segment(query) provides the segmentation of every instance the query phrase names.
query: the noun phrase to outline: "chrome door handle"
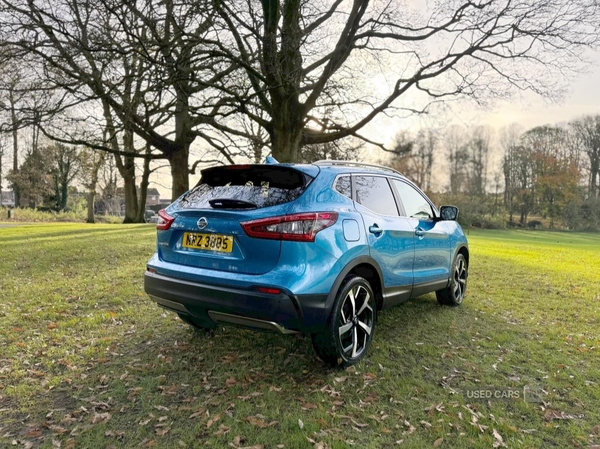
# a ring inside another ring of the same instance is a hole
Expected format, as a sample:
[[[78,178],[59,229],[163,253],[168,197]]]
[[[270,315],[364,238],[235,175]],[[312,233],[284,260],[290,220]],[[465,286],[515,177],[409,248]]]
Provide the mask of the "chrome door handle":
[[[426,235],[426,231],[425,231],[421,228],[419,227],[415,229],[415,235],[421,237],[425,236]]]
[[[370,232],[377,235],[378,234],[380,234],[384,231],[380,228],[379,228],[377,224],[373,224],[373,225],[369,227],[369,232]]]

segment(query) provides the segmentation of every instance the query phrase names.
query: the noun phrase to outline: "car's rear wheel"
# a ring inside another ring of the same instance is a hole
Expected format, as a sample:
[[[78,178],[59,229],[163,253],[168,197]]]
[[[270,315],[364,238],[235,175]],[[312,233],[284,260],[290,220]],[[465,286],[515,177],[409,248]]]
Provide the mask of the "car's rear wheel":
[[[444,289],[436,291],[436,297],[440,305],[457,306],[462,304],[466,293],[468,273],[468,265],[463,254],[458,254],[455,259],[453,264],[451,277],[449,285]]]
[[[313,346],[319,358],[331,365],[344,367],[353,365],[360,361],[367,353],[372,340],[376,322],[377,312],[375,297],[370,285],[363,277],[353,276],[347,278],[340,288],[333,304],[330,318],[324,332],[312,335]]]
[[[202,325],[199,321],[195,320],[192,316],[187,315],[178,313],[179,318],[184,322],[189,325],[199,330],[206,331],[212,330],[211,329],[207,327]]]

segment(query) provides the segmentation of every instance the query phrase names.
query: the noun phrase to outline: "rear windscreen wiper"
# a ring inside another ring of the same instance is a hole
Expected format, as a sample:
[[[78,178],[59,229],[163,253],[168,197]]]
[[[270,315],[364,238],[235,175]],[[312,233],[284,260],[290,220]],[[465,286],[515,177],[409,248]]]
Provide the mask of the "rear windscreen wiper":
[[[209,204],[210,204],[212,208],[219,209],[248,209],[257,208],[256,204],[248,201],[233,199],[229,199],[225,198],[221,199],[220,198],[209,200]]]

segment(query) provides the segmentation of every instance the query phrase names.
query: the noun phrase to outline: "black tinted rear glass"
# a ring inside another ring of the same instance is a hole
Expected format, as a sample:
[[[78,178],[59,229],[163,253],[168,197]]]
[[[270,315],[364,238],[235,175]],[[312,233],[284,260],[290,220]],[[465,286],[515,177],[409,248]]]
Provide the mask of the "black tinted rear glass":
[[[233,166],[217,167],[203,170],[200,182],[181,199],[180,208],[201,208],[242,209],[267,207],[292,201],[300,196],[312,179],[311,177],[292,168],[276,166]]]

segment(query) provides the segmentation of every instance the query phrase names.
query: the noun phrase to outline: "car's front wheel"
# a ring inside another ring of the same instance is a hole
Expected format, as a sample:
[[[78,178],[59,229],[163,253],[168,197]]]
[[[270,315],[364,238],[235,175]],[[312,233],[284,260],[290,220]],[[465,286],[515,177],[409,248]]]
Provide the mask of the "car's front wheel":
[[[319,358],[333,366],[350,366],[360,361],[367,353],[372,340],[376,322],[377,310],[374,294],[370,285],[364,278],[357,276],[347,277],[336,296],[325,332],[312,335],[313,346]]]
[[[450,282],[448,286],[444,289],[436,291],[436,297],[440,305],[458,306],[463,302],[466,292],[468,273],[468,265],[463,254],[457,254],[453,264]]]

